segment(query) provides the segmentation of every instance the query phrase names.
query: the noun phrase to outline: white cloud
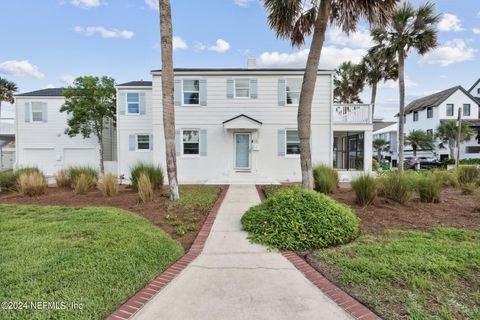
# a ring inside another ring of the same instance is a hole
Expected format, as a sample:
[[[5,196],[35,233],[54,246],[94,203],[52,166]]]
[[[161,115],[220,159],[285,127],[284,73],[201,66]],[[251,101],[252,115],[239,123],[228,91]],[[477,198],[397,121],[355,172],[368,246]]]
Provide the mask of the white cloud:
[[[68,74],[63,74],[62,76],[61,74],[60,81],[63,83],[67,85],[72,85],[74,81],[76,78],[75,76]]]
[[[17,76],[29,76],[33,77],[37,79],[44,79],[45,75],[41,72],[38,67],[32,64],[27,60],[17,61],[19,60],[11,60],[0,63],[0,73],[2,73]]]
[[[100,26],[94,26],[82,27],[78,26],[74,28],[74,32],[82,33],[86,35],[87,36],[91,36],[98,33],[101,37],[106,38],[117,38],[130,39],[134,36],[134,32],[126,30],[110,29]]]
[[[244,7],[248,7],[253,0],[234,0],[234,2],[237,6]]]
[[[362,48],[367,49],[373,46],[374,44],[370,35],[370,30],[359,30],[355,32],[348,35],[338,28],[331,28],[328,33],[329,38],[329,42],[336,45],[346,46],[354,48]]]
[[[452,31],[457,32],[465,30],[462,28],[461,21],[457,16],[452,14],[447,13],[445,14],[444,14],[442,18],[438,24],[438,29],[441,31]]]
[[[202,51],[206,49],[207,47],[204,43],[200,42],[196,42],[195,47],[195,51]]]
[[[479,35],[480,33],[480,28],[473,28],[472,30],[474,34],[475,34]]]
[[[473,48],[468,47],[463,39],[454,39],[453,41],[447,42],[445,46],[440,46],[433,50],[425,54],[419,61],[420,64],[436,64],[440,65],[444,67],[454,63],[462,62],[474,59],[475,54],[477,50]]]
[[[71,3],[75,6],[87,9],[97,7],[101,5],[101,1],[99,0],[72,0]]]
[[[381,89],[394,89],[398,88],[398,81],[389,80],[387,81],[378,83],[378,88]],[[417,84],[413,81],[407,78],[405,78],[405,88],[411,88],[417,86]]]
[[[180,49],[187,49],[188,47],[187,43],[180,37],[178,36],[173,36],[173,50]]]
[[[145,0],[145,4],[151,9],[156,10],[158,11],[159,9],[159,1],[157,0]]]
[[[230,44],[226,41],[222,39],[217,39],[216,44],[208,47],[208,50],[213,51],[220,53],[223,53],[229,50],[230,48]]]

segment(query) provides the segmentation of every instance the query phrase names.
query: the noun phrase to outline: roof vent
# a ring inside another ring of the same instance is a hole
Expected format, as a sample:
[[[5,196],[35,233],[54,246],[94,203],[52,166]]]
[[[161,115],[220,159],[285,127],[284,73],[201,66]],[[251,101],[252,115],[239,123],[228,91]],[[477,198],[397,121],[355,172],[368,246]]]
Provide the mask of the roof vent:
[[[247,69],[256,69],[256,59],[252,57],[249,57],[247,61]]]

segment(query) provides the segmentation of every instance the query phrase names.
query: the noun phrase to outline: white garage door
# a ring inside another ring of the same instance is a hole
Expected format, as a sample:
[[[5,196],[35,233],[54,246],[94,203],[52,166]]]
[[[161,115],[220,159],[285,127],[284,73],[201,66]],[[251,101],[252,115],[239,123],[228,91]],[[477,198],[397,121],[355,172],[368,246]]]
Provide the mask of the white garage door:
[[[95,168],[99,168],[99,156],[97,150],[93,148],[64,148],[64,167],[79,166],[87,166]]]
[[[55,164],[56,162],[54,149],[47,149],[25,148],[24,151],[24,162],[20,163],[20,167],[27,167],[32,166],[37,167],[47,176],[55,174]]]

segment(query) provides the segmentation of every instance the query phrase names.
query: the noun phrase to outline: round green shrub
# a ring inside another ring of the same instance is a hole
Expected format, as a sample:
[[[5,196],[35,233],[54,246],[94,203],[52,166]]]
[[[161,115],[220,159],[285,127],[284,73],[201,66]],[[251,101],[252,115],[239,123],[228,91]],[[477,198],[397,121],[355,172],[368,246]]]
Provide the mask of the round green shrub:
[[[355,238],[359,232],[359,220],[353,210],[345,205],[336,202],[328,196],[299,187],[292,187],[278,192],[273,196],[267,199],[264,203],[249,209],[244,215],[241,220],[243,227],[249,234],[253,241],[282,250],[294,250],[320,248],[345,243]]]

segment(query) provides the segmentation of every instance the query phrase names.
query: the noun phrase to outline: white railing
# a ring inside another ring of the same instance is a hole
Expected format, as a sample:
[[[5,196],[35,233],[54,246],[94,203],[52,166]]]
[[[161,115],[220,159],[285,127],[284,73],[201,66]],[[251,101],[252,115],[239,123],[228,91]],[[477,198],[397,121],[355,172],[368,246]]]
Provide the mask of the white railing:
[[[343,124],[372,124],[371,105],[367,104],[333,104],[334,118],[334,123]]]
[[[0,135],[14,135],[15,133],[15,119],[13,118],[0,118]]]

